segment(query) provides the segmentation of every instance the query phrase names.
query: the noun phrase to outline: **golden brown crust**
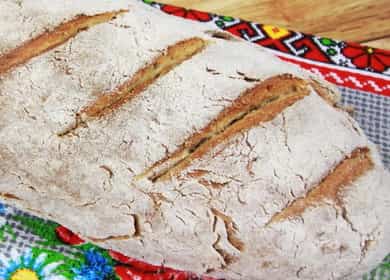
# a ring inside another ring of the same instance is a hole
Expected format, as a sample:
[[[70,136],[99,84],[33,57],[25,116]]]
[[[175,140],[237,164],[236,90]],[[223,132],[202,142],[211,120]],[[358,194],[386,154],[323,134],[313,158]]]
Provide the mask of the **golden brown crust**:
[[[270,78],[251,89],[245,92],[238,98],[227,108],[220,113],[219,116],[203,129],[186,140],[180,149],[175,152],[164,159],[156,163],[148,170],[138,177],[147,177],[153,181],[167,179],[183,170],[186,167],[195,159],[201,157],[217,145],[235,135],[240,131],[244,131],[260,123],[271,120],[286,108],[309,94],[310,92],[308,84],[303,80],[289,75],[283,75]]]
[[[370,157],[370,152],[368,148],[359,148],[354,150],[350,156],[342,161],[334,170],[323,179],[321,183],[308,192],[306,196],[302,198],[298,198],[280,212],[274,215],[267,224],[268,225],[273,223],[300,216],[306,209],[320,204],[327,200],[334,202],[338,206],[343,206],[340,197],[342,193],[351,183],[373,167],[374,164]]]
[[[1,196],[4,200],[11,199],[16,200],[20,200],[22,199],[10,193],[0,193],[0,198]]]
[[[164,16],[134,1],[96,1],[92,9],[89,4],[63,5],[61,1],[46,1],[48,9],[26,4],[19,7],[12,0],[0,1],[0,15],[10,11],[10,22],[24,24],[22,19],[30,18],[29,24],[18,30],[6,23],[0,30],[16,30],[15,36],[8,36],[0,48],[5,49],[25,42],[28,35],[47,26],[54,28],[61,18],[69,19],[78,13],[90,15],[129,7],[129,11],[110,22],[99,25],[77,35],[66,43],[0,76],[0,159],[0,192],[7,195],[6,201],[25,210],[64,225],[86,240],[151,263],[165,265],[207,276],[234,280],[307,278],[312,279],[331,278],[350,274],[353,279],[385,254],[382,244],[389,244],[390,235],[385,223],[389,205],[388,177],[375,154],[375,168],[357,180],[340,197],[344,211],[330,201],[325,205],[311,208],[298,218],[264,228],[264,224],[277,212],[313,187],[357,147],[371,146],[359,127],[348,115],[324,101],[310,85],[313,75],[290,64],[286,64],[264,51],[249,44],[212,38],[203,32],[207,28]],[[122,106],[105,112],[100,119],[88,116],[83,110],[104,94],[111,94],[177,42],[196,37],[211,41],[204,50],[160,78]],[[218,117],[222,118],[210,135],[218,140],[202,139],[188,147],[193,156],[188,167],[178,173],[173,180],[154,183],[146,179],[138,181],[133,177],[174,152],[188,139],[210,125]],[[267,86],[276,94],[267,93],[266,87],[258,99],[253,91],[248,105],[238,97],[274,75],[280,75],[288,72],[306,81],[283,75]],[[73,123],[75,113],[83,114],[79,119],[89,126],[79,129],[80,137],[62,138],[52,134]],[[296,94],[293,87],[302,84],[303,94],[310,93],[288,108],[282,109],[301,97],[301,90]],[[209,145],[208,152],[199,159],[195,159],[196,151],[204,146]],[[233,105],[241,106],[231,113],[228,108],[224,119],[220,112]],[[43,12],[45,16],[35,18],[36,12]],[[261,123],[275,116],[273,120]]]
[[[187,176],[193,178],[198,178],[203,176],[209,173],[210,172],[206,170],[196,169],[194,170],[193,170],[187,173]]]
[[[198,180],[199,183],[204,186],[208,188],[215,189],[220,189],[224,187],[227,183],[220,183],[209,180],[203,179],[205,178],[202,178]]]
[[[128,81],[119,87],[115,92],[103,95],[100,97],[90,105],[83,109],[81,113],[85,114],[91,118],[99,118],[121,106],[122,105],[144,90],[158,78],[163,75],[164,75],[183,62],[189,59],[201,51],[206,47],[207,43],[205,40],[195,37],[181,41],[167,48],[165,52],[159,56],[152,62],[140,70]]]
[[[127,12],[127,10],[118,10],[120,11],[107,12],[91,16],[81,15],[72,20],[61,24],[52,30],[44,33],[5,54],[0,57],[0,74],[2,74],[17,66],[25,63],[30,60],[30,59],[50,50],[64,43],[82,31],[99,24],[110,21],[120,14]]]
[[[175,44],[170,46],[159,56],[150,63],[135,73],[135,75],[129,80],[110,93],[104,94],[99,97],[91,104],[85,107],[79,112],[76,114],[75,123],[70,127],[57,134],[61,137],[72,134],[78,129],[87,126],[87,121],[94,119],[100,118],[113,111],[129,101],[143,91],[161,76],[166,74],[177,66],[199,53],[207,46],[208,42],[200,38],[194,37],[178,42]]]
[[[221,267],[223,268],[228,266],[233,263],[237,261],[237,257],[234,256],[223,249],[219,246],[219,242],[221,241],[221,237],[218,233],[216,241],[212,244],[212,246],[217,253],[221,256],[224,261],[224,263]]]
[[[210,209],[214,215],[222,220],[224,223],[227,235],[227,239],[231,245],[241,252],[245,250],[245,246],[244,242],[239,239],[236,235],[236,229],[233,221],[232,218],[214,208]]]
[[[111,236],[103,238],[101,238],[89,237],[87,238],[96,243],[99,243],[114,240],[118,241],[121,240],[126,240],[132,237],[129,235],[121,235],[119,236]]]
[[[314,89],[319,96],[320,96],[331,105],[335,107],[337,105],[337,101],[335,97],[334,93],[332,93],[330,89],[324,86],[324,85],[317,81],[313,79],[312,79],[310,83],[310,84]]]

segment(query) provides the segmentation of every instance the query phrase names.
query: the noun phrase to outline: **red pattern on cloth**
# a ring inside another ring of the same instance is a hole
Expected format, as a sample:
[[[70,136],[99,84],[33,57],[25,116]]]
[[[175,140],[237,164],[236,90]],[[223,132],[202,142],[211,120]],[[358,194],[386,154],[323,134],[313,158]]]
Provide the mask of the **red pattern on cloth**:
[[[390,96],[390,78],[386,77],[390,75],[390,51],[367,47],[356,44],[328,39],[292,31],[277,27],[271,28],[271,32],[267,29],[268,25],[259,24],[231,18],[227,21],[221,16],[164,4],[151,3],[165,12],[169,14],[189,19],[205,22],[214,21],[216,25],[226,31],[267,48],[272,49],[283,54],[282,59],[298,64],[304,68],[320,75],[327,80],[337,85],[344,86],[354,89],[366,91],[386,96]]]
[[[352,43],[351,43],[341,51],[346,57],[351,58],[353,64],[358,68],[364,69],[369,68],[377,72],[382,72],[386,70],[386,69],[390,67],[390,52],[388,51],[373,48]]]

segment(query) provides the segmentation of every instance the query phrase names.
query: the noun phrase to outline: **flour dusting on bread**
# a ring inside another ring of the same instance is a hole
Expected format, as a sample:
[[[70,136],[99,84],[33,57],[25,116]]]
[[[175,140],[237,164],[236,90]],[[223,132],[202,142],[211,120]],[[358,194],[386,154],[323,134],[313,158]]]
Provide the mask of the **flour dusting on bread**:
[[[4,62],[0,72],[0,196],[6,201],[32,213],[59,222],[90,241],[145,261],[226,279],[355,279],[378,263],[390,250],[388,214],[390,210],[389,174],[382,165],[376,150],[353,119],[337,105],[337,94],[332,86],[298,67],[280,60],[260,47],[232,38],[203,25],[165,15],[134,0],[96,0],[92,6],[89,1],[31,0],[2,0],[0,4],[0,61]],[[67,23],[79,23],[67,31],[58,33]]]

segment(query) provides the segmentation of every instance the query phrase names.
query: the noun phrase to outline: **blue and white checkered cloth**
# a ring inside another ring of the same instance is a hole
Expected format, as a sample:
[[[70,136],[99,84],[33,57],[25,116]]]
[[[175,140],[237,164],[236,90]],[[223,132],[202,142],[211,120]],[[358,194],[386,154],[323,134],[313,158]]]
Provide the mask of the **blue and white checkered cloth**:
[[[354,118],[355,118],[371,141],[377,145],[382,157],[383,162],[387,169],[390,169],[390,97],[383,96],[344,87],[339,87],[342,94],[342,103],[346,106],[351,106],[354,110]]]

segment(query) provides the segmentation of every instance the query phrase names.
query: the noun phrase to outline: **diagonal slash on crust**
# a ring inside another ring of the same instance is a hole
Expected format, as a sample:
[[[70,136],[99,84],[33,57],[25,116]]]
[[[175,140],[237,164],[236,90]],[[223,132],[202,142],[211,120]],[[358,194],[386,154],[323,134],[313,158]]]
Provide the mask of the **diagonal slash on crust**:
[[[1,56],[0,57],[0,75],[5,73],[15,67],[27,62],[31,59],[40,55],[58,46],[63,44],[81,32],[96,25],[104,23],[113,20],[119,15],[128,11],[126,10],[120,10],[118,11],[108,12],[90,16],[84,15],[77,16],[76,18],[59,25],[52,30],[44,33],[26,42],[20,46]]]
[[[327,175],[321,182],[307,193],[305,197],[298,198],[291,203],[281,211],[273,216],[266,225],[268,225],[299,216],[307,209],[322,203],[326,200],[331,201],[342,208],[342,204],[341,195],[348,185],[358,178],[367,171],[371,169],[374,165],[370,157],[370,153],[368,148],[358,148],[353,151],[350,156],[346,158],[334,168],[334,170]]]
[[[128,102],[144,90],[161,76],[166,74],[185,61],[191,58],[202,51],[207,46],[208,42],[200,38],[195,37],[180,41],[175,44],[168,47],[163,53],[137,72],[135,74],[132,78],[110,93],[104,94],[77,113],[75,121],[71,126],[58,134],[59,137],[72,134],[81,127],[85,127],[89,121],[100,118],[110,113],[124,104]]]
[[[221,112],[215,119],[204,128],[185,141],[181,148],[152,166],[143,173],[137,176],[137,179],[146,178],[154,182],[162,180],[168,179],[186,168],[194,159],[199,158],[205,154],[217,145],[240,132],[248,129],[260,123],[271,120],[288,107],[292,105],[299,100],[310,94],[310,86],[303,80],[287,74],[270,78],[245,92],[228,107]]]

